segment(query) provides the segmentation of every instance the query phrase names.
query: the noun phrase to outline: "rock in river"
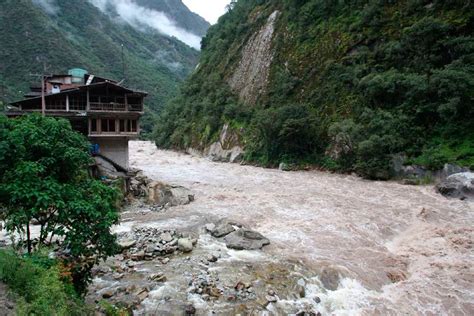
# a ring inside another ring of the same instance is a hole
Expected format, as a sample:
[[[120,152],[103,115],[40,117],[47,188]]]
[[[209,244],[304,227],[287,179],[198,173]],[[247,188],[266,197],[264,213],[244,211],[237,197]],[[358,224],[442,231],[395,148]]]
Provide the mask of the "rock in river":
[[[474,172],[463,172],[451,175],[443,181],[437,185],[438,191],[445,196],[449,197],[465,199],[468,198],[474,198]]]
[[[133,247],[136,243],[136,241],[134,240],[125,239],[118,242],[119,247],[123,250],[129,249],[129,248]]]
[[[219,223],[211,233],[211,235],[218,238],[227,235],[232,232],[236,230],[234,228],[230,223],[226,222],[221,222],[223,223]]]
[[[183,251],[184,252],[191,252],[193,249],[193,245],[192,241],[188,238],[180,238],[178,241],[178,246],[179,250]]]
[[[224,239],[225,244],[229,248],[240,250],[253,250],[260,249],[264,246],[270,244],[269,240],[259,233],[251,230],[245,229],[239,229],[227,235]]]

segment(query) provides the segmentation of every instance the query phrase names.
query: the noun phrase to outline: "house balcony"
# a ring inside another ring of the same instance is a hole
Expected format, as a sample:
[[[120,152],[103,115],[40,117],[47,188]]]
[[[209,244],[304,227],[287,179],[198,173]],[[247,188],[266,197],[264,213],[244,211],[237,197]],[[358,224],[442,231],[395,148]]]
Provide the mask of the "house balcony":
[[[126,111],[133,112],[143,112],[143,105],[141,104],[132,104],[110,103],[106,103],[90,102],[89,107],[89,112],[128,112]]]
[[[135,139],[139,137],[140,133],[138,132],[89,132],[88,137],[91,138],[124,138]]]

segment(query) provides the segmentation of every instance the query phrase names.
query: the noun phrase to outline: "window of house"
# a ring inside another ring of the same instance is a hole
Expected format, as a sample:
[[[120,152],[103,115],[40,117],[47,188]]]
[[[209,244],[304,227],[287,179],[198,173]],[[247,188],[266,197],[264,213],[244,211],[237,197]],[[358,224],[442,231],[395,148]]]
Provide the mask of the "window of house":
[[[120,132],[126,132],[126,120],[122,119],[120,119],[120,125],[119,123]]]
[[[97,132],[97,119],[91,119],[91,132]]]
[[[115,119],[101,119],[101,126],[102,132],[115,132],[116,130],[115,123]]]
[[[131,120],[131,130],[129,131],[133,132],[137,132],[137,120]]]

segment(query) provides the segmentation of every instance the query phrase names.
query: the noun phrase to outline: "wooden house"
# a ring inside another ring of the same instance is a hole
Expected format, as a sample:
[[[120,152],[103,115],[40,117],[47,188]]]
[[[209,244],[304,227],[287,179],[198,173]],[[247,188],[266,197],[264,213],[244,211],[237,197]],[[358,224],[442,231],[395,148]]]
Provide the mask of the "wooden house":
[[[55,75],[45,76],[40,87],[32,87],[30,92],[25,95],[25,99],[12,103],[6,112],[7,116],[12,117],[34,112],[43,113],[47,116],[59,117],[68,119],[75,130],[87,136],[93,146],[98,150],[96,154],[107,160],[115,166],[125,170],[129,169],[128,146],[129,140],[138,138],[140,131],[139,120],[144,111],[143,102],[147,94],[141,91],[133,90],[125,87],[116,81],[92,75],[81,69],[73,69],[66,75]]]

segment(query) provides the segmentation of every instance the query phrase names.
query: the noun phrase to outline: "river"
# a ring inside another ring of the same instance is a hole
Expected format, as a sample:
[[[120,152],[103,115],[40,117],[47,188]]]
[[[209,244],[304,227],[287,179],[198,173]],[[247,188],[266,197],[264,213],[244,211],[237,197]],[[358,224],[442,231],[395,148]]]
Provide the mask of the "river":
[[[208,235],[200,234],[198,245],[192,256],[198,256],[210,251],[222,251],[224,255],[211,270],[219,272],[221,281],[231,284],[241,279],[252,282],[258,297],[270,287],[279,295],[279,300],[262,310],[262,298],[235,303],[222,300],[207,302],[194,295],[183,293],[187,286],[182,270],[193,270],[178,260],[163,269],[168,277],[168,286],[174,289],[179,297],[173,304],[169,297],[163,301],[163,289],[155,288],[142,306],[142,314],[175,314],[174,309],[188,301],[196,306],[198,314],[250,314],[275,315],[295,313],[299,309],[311,309],[324,315],[474,315],[473,225],[474,203],[446,198],[437,193],[433,186],[408,186],[394,182],[368,181],[352,175],[342,175],[316,171],[301,171],[287,172],[244,165],[212,162],[204,158],[171,151],[159,150],[150,142],[130,142],[130,160],[132,167],[139,168],[152,179],[187,187],[195,194],[195,201],[190,204],[171,208],[163,212],[126,212],[123,216],[124,222],[118,229],[126,230],[138,226],[158,227],[188,231],[198,231],[207,223],[223,217],[242,223],[267,237],[272,243],[260,251],[231,251]],[[304,295],[295,295],[292,291],[299,284],[304,286]]]

